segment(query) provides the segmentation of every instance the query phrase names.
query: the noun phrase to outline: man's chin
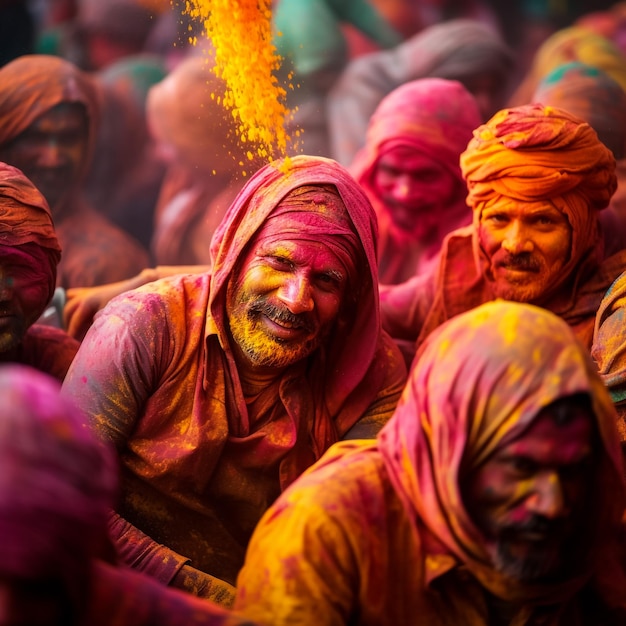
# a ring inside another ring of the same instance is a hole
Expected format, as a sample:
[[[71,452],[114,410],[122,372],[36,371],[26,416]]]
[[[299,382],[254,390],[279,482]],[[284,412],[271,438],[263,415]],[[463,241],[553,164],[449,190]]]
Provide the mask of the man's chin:
[[[516,283],[500,280],[493,283],[493,292],[495,297],[505,300],[523,303],[533,303],[539,301],[543,296],[545,291],[542,286],[532,283]]]

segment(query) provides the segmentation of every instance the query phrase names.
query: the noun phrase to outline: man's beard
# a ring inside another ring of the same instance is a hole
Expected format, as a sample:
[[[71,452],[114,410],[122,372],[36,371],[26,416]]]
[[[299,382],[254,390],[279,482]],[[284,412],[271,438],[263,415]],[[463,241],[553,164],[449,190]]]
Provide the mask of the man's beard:
[[[538,516],[534,516],[524,524],[510,525],[500,530],[497,541],[497,547],[494,564],[497,571],[522,582],[534,582],[544,580],[557,580],[575,572],[584,558],[581,550],[582,540],[579,544],[574,544],[572,531],[563,520],[554,521]],[[524,539],[524,533],[536,533],[545,534],[545,539],[535,541]]]
[[[232,337],[242,351],[254,366],[260,367],[281,368],[294,363],[308,356],[318,348],[328,333],[320,332],[308,314],[293,314],[286,308],[273,305],[264,300],[258,300],[249,305],[245,302],[239,301],[231,316],[230,325]],[[261,316],[266,316],[271,320],[304,329],[309,337],[301,341],[292,341],[284,340],[269,333],[262,327]]]
[[[548,290],[548,271],[538,259],[528,253],[508,254],[502,258],[492,259],[493,270],[491,270],[495,277],[495,270],[502,268],[527,272],[523,280],[517,281],[500,277],[494,282],[494,292],[497,297],[511,301],[532,303],[543,298]]]

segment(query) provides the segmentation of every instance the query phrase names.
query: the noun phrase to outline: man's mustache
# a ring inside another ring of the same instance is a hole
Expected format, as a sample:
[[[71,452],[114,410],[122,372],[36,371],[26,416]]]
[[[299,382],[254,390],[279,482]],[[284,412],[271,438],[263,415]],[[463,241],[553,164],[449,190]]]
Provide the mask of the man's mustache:
[[[538,535],[542,535],[546,537],[553,536],[556,534],[565,534],[566,530],[566,524],[564,520],[560,519],[553,520],[539,515],[535,515],[523,522],[510,524],[501,529],[501,534],[503,537],[512,538],[516,536],[528,534]]]
[[[534,256],[528,253],[512,254],[507,253],[505,256],[497,260],[496,267],[500,267],[508,269],[523,271],[538,272],[541,270],[541,265]]]
[[[316,330],[315,325],[307,314],[294,314],[286,308],[277,306],[262,300],[257,300],[251,304],[248,310],[249,317],[255,317],[261,314],[278,323],[286,325],[312,333]]]

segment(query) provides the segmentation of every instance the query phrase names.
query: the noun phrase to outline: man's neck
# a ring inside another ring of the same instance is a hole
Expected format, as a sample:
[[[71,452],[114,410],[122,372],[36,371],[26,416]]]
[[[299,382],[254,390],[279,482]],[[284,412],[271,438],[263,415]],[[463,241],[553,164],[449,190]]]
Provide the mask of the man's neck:
[[[237,369],[241,386],[245,397],[252,397],[256,396],[269,386],[282,375],[286,368],[282,368],[255,366],[246,355],[242,353],[236,343],[233,349],[233,354]]]

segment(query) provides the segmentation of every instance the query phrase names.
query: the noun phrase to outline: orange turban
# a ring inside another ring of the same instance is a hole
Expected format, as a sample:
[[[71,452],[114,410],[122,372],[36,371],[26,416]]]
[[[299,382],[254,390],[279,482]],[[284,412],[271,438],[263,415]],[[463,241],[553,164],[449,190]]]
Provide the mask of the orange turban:
[[[467,202],[474,210],[474,224],[478,223],[483,209],[487,203],[493,204],[503,197],[526,202],[549,200],[566,215],[572,230],[572,252],[570,263],[575,264],[589,251],[598,246],[599,238],[597,211],[606,208],[616,188],[615,161],[612,153],[600,140],[589,124],[562,109],[538,104],[529,104],[500,111],[485,124],[477,128],[466,150],[461,156],[461,169],[469,191]]]

